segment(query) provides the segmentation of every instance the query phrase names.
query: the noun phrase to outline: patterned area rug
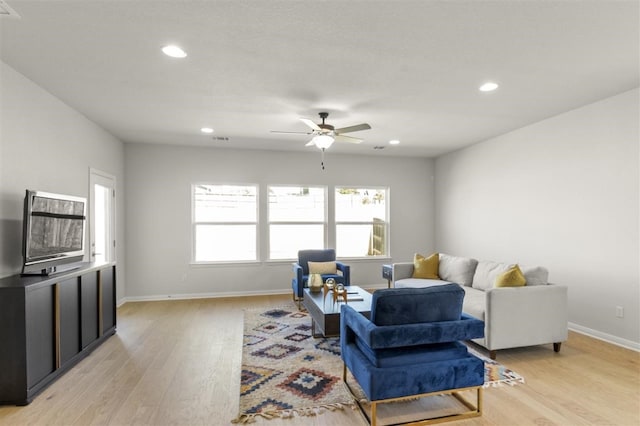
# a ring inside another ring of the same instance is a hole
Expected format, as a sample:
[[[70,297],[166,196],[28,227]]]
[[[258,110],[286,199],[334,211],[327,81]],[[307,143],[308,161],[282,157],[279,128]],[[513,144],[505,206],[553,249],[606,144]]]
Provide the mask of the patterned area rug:
[[[500,386],[506,384],[513,386],[519,384],[519,383],[524,384],[525,382],[524,378],[520,375],[494,360],[486,357],[478,352],[473,348],[468,346],[469,352],[483,360],[485,365],[485,379],[484,388]]]
[[[265,312],[245,311],[243,347],[240,386],[240,413],[232,423],[250,423],[258,416],[266,418],[316,415],[327,409],[332,410],[357,407],[349,391],[342,381],[342,372],[343,364],[340,357],[340,344],[338,338],[312,338],[311,333],[311,320],[309,315],[294,308],[285,307],[272,309]]]
[[[311,320],[308,313],[299,311],[294,307],[282,307],[261,311],[245,310],[243,348],[240,384],[240,413],[231,423],[251,423],[257,417],[270,418],[317,415],[324,411],[348,408],[356,409],[357,405],[353,397],[342,381],[342,366],[339,338],[312,338],[311,333]],[[485,388],[505,384],[513,385],[525,382],[521,376],[495,361],[483,356],[473,349],[468,349],[485,362]],[[357,393],[364,395],[350,377],[349,382]]]

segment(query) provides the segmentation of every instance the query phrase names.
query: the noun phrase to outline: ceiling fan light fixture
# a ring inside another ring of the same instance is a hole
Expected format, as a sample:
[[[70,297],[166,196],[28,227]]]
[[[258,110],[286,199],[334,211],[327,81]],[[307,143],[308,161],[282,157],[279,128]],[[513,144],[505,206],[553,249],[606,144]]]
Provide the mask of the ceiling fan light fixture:
[[[179,47],[175,45],[167,45],[162,48],[162,52],[166,55],[175,58],[185,58],[187,55],[185,51]]]
[[[499,86],[497,83],[493,82],[487,82],[485,83],[479,87],[479,90],[483,92],[490,92],[496,90]]]
[[[322,134],[320,135],[316,135],[312,140],[315,145],[319,148],[322,149],[326,149],[330,147],[333,143],[334,142],[334,138],[333,137],[329,135]]]

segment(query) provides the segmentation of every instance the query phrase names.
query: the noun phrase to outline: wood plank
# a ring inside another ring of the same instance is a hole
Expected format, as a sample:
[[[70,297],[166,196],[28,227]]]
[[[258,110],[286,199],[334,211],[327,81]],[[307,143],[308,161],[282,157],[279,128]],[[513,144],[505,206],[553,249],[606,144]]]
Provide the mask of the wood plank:
[[[27,407],[0,406],[0,425],[32,424],[93,424],[116,425],[132,424],[147,425],[170,424],[227,424],[237,415],[244,310],[287,305],[297,310],[289,295],[128,303],[118,309],[118,332],[48,388]],[[640,412],[640,354],[571,332],[560,353],[554,353],[551,345],[498,351],[498,361],[524,376],[526,384],[485,389],[484,394],[484,415],[458,423],[468,425],[563,425],[638,424]],[[257,420],[257,424],[280,426],[340,424],[348,426],[366,424],[359,411],[346,410],[326,413],[319,416],[289,419]],[[426,408],[433,402],[424,402]]]

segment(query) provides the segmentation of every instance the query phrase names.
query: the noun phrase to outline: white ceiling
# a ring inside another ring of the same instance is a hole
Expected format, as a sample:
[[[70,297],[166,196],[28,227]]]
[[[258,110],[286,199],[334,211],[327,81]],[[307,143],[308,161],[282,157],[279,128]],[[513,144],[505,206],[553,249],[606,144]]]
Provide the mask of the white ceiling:
[[[318,122],[318,111],[330,111],[328,122],[340,128],[367,121],[373,129],[349,134],[366,139],[361,145],[335,144],[330,150],[373,155],[434,156],[472,144],[639,86],[639,1],[424,1],[240,1],[161,1],[71,0],[43,1],[9,0],[5,1],[21,18],[0,17],[1,57],[3,61],[126,142],[135,142],[285,150],[314,150],[304,146],[309,136],[273,134],[270,130],[303,131],[309,129],[297,119],[304,116]],[[166,58],[159,49],[169,43],[179,44],[189,54],[185,60]],[[493,93],[478,92],[478,86],[489,79],[501,84]],[[214,137],[228,137],[229,141],[216,141],[198,130],[205,125],[215,129]],[[400,139],[399,146],[388,146],[389,139]],[[387,148],[373,151],[375,145]]]

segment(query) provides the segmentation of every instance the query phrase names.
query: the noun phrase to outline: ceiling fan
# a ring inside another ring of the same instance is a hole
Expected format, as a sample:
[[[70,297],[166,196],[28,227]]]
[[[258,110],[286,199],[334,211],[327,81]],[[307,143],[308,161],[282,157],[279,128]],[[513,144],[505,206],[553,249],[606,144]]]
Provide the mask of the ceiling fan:
[[[323,150],[330,147],[334,141],[340,142],[361,143],[363,139],[345,135],[343,134],[353,132],[371,129],[371,125],[364,123],[337,129],[332,125],[326,124],[325,121],[329,114],[328,112],[320,112],[319,115],[323,123],[317,124],[308,118],[300,118],[300,120],[313,130],[309,132],[298,132],[276,131],[272,131],[272,133],[291,133],[315,135],[305,146],[315,146]]]

